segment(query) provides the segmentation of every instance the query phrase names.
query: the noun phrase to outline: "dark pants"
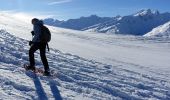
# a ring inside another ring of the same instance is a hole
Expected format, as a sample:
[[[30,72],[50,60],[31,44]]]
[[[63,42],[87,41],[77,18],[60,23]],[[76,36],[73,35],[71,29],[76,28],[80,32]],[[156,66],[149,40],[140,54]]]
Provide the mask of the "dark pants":
[[[47,71],[49,71],[49,67],[48,62],[46,56],[45,52],[46,54],[46,45],[48,44],[44,43],[35,43],[31,45],[29,52],[29,54],[30,66],[35,66],[34,52],[36,52],[39,48],[40,52],[41,60],[44,66],[44,70]]]

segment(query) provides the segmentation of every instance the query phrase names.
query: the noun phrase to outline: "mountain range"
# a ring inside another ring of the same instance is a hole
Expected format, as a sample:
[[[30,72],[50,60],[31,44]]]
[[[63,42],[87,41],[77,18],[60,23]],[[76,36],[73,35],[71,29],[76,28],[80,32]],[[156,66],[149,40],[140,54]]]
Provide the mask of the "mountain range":
[[[103,23],[107,21],[112,20],[112,18],[108,17],[99,17],[96,15],[92,15],[88,17],[83,17],[76,19],[70,19],[66,21],[60,21],[56,19],[50,18],[44,19],[44,23],[48,25],[55,26],[59,27],[72,29],[77,30],[81,30],[85,28],[96,24]]]
[[[100,17],[96,15],[92,15],[88,17],[83,17],[76,19],[70,19],[66,21],[62,21],[56,20],[52,18],[44,19],[44,23],[48,25],[59,27],[72,29],[77,30],[87,31],[94,32],[107,33],[116,34],[120,34],[139,35],[144,35],[152,30],[152,29],[164,24],[169,21],[170,21],[170,13],[166,12],[167,13],[160,13],[160,12],[156,10],[146,9],[147,10],[142,10],[136,13],[126,16],[107,17]]]

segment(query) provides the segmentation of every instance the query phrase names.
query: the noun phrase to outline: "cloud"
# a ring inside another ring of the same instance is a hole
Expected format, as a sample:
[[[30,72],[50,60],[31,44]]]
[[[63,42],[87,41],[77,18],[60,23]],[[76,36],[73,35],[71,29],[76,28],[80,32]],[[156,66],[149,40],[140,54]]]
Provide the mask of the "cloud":
[[[16,10],[0,10],[0,13],[12,13],[16,12]]]
[[[59,0],[52,2],[48,3],[48,5],[54,5],[66,3],[72,2],[72,0]]]

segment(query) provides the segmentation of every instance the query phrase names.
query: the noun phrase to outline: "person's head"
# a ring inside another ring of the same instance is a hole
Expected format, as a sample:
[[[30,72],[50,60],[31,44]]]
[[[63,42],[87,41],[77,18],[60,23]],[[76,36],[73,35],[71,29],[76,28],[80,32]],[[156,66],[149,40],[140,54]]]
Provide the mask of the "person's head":
[[[40,20],[36,18],[35,18],[33,18],[31,22],[33,23],[31,24],[36,24],[34,23]]]

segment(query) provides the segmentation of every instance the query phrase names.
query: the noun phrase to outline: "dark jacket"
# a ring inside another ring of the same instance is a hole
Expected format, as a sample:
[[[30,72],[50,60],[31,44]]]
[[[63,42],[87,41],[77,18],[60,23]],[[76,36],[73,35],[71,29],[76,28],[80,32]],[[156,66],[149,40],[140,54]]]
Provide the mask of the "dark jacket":
[[[39,42],[40,42],[41,29],[43,25],[43,22],[41,21],[36,21],[33,26],[34,36],[32,40],[32,42],[36,43]]]

